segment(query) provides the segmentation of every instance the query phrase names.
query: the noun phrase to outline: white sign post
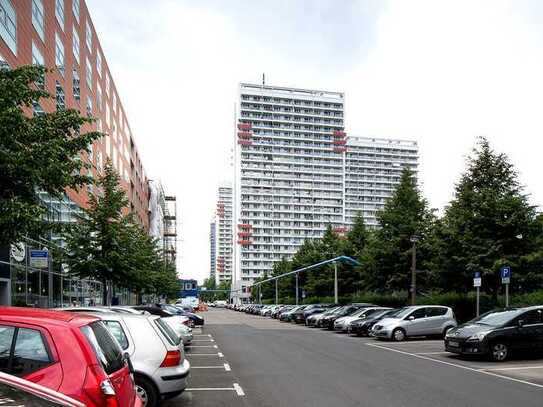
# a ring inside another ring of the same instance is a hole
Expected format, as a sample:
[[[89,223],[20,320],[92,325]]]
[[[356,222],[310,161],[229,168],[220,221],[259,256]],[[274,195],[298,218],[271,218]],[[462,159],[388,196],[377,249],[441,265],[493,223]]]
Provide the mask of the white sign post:
[[[475,288],[476,288],[476,316],[478,317],[480,313],[480,288],[482,284],[481,274],[477,271],[474,275],[473,283]]]

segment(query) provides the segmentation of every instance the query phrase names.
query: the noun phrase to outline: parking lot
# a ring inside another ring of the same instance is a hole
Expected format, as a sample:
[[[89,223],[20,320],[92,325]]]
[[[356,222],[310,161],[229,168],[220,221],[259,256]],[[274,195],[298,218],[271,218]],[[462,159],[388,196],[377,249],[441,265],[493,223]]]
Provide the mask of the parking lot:
[[[529,358],[515,359],[502,363],[495,363],[482,359],[466,359],[444,352],[442,340],[413,339],[400,343],[348,336],[344,334],[282,322],[259,316],[220,309],[206,312],[206,325],[198,332],[192,347],[186,353],[193,367],[188,390],[181,396],[162,404],[168,406],[384,406],[392,405],[413,406],[540,406],[543,393],[543,359]]]
[[[186,347],[186,356],[191,365],[191,372],[189,386],[181,396],[163,402],[162,406],[166,407],[173,406],[191,406],[195,407],[206,406],[246,406],[243,398],[245,394],[243,389],[238,382],[226,357],[212,334],[207,332],[212,330],[205,326],[193,328],[194,338],[191,345]]]

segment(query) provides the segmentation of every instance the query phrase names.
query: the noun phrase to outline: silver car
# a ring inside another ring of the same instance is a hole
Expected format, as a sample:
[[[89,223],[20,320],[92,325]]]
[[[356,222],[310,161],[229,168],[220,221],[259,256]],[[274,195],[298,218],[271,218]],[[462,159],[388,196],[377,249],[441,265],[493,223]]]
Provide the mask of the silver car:
[[[124,352],[128,353],[134,370],[134,376],[137,392],[146,407],[158,407],[161,398],[171,398],[183,392],[187,385],[187,380],[190,370],[190,364],[185,358],[183,345],[178,336],[161,317],[118,313],[95,313],[102,320],[119,343]]]
[[[376,312],[386,310],[390,310],[390,308],[376,307],[370,307],[366,308],[362,308],[347,316],[341,317],[334,321],[334,330],[338,331],[347,332],[350,323],[355,320],[359,319],[363,319],[367,317]]]
[[[395,341],[402,341],[411,336],[427,336],[436,335],[444,337],[448,330],[452,329],[458,325],[453,312],[450,307],[434,305],[421,305],[417,306],[410,306],[402,308],[392,315],[383,319],[373,326],[371,333],[372,336],[383,339],[391,339]]]
[[[179,322],[177,316],[170,317],[163,317],[163,319],[181,339],[186,347],[191,344],[193,339],[193,333],[191,328]]]

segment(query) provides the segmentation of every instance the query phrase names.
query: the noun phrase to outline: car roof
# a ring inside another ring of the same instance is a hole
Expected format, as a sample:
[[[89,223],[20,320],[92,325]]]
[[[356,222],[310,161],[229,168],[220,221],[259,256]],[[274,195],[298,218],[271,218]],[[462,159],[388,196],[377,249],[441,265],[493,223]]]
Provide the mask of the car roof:
[[[78,326],[86,325],[100,319],[95,316],[85,314],[65,312],[63,311],[34,308],[20,307],[8,307],[0,306],[0,320],[25,321],[36,323],[36,321],[55,324],[59,325],[70,324]]]

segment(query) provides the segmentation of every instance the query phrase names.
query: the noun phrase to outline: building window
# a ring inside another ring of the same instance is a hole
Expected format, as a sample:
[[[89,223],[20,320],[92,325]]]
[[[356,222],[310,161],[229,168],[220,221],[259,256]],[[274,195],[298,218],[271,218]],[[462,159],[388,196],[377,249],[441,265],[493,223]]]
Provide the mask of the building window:
[[[9,69],[9,65],[2,54],[0,52],[0,69]]]
[[[57,110],[64,110],[65,108],[65,94],[63,89],[61,85],[57,80],[56,83],[56,106]]]
[[[92,55],[92,30],[89,22],[87,19],[86,24],[86,43],[89,51]]]
[[[72,40],[72,48],[74,57],[77,62],[77,64],[79,64],[80,52],[80,44],[79,33],[76,27],[74,25],[73,29]]]
[[[110,78],[106,70],[105,75],[105,91],[108,96],[109,96],[110,92]]]
[[[102,92],[101,88],[100,83],[97,83],[97,88],[96,92],[97,100],[96,102],[97,110],[100,111],[102,110]]]
[[[96,156],[96,166],[98,173],[100,173],[101,175],[103,168],[103,164],[102,155],[101,151],[97,151]]]
[[[87,96],[86,113],[88,118],[92,117],[92,100],[90,96]]]
[[[80,101],[81,92],[80,91],[80,80],[79,75],[77,69],[74,68],[73,71],[72,86],[74,99],[78,102]]]
[[[16,13],[10,0],[0,0],[0,36],[6,43],[15,56],[17,53],[16,28]]]
[[[64,30],[64,0],[56,0],[55,12],[56,18],[62,30]]]
[[[32,0],[32,24],[42,41],[44,41],[44,15],[43,0]]]
[[[92,66],[89,59],[87,57],[86,62],[86,80],[87,86],[89,90],[92,90]]]
[[[100,76],[101,78],[102,70],[102,59],[100,51],[97,51],[96,60],[96,64],[98,76]]]
[[[76,21],[79,23],[80,13],[80,5],[79,0],[73,0],[72,5],[72,11]]]
[[[55,59],[56,65],[59,71],[63,76],[64,72],[64,45],[60,36],[57,32],[56,34],[55,41],[56,46],[55,47]]]
[[[33,115],[34,117],[44,115],[45,113],[45,112],[40,104],[36,101],[35,101],[32,103],[33,107]]]
[[[32,64],[37,65],[43,66],[45,65],[44,58],[42,54],[37,46],[33,41],[32,44]],[[38,88],[43,90],[45,87],[45,78],[43,74],[40,79],[36,81],[36,85]]]

